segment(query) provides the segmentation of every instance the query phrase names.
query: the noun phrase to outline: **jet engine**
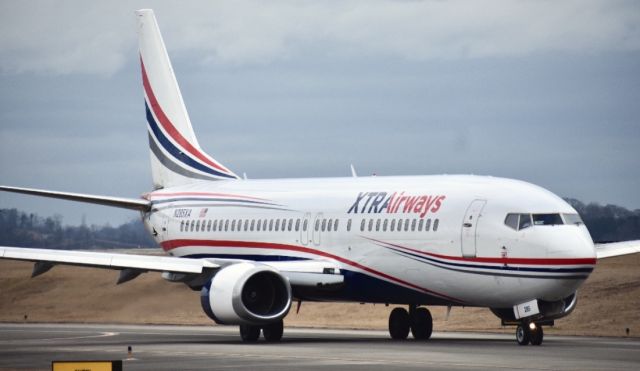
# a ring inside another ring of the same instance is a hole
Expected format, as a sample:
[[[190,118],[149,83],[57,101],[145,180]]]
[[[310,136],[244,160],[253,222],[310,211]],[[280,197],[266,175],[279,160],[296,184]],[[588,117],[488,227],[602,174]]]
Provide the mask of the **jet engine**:
[[[285,317],[291,307],[292,297],[291,287],[288,280],[274,268],[261,264],[245,262],[230,265],[223,268],[215,274],[211,280],[201,289],[201,304],[206,314],[217,323],[229,325],[248,324],[254,325],[272,323]]]

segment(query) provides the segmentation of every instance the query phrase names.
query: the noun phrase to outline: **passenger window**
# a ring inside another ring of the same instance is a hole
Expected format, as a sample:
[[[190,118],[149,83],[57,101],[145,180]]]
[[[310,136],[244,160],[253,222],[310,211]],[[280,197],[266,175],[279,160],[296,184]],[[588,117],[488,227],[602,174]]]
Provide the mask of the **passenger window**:
[[[423,226],[424,222],[424,219],[420,219],[418,225],[418,231],[422,231]]]
[[[192,220],[190,226],[190,231],[193,232],[195,227],[195,222],[196,221]]]
[[[429,232],[431,224],[431,219],[427,219],[425,225],[425,232]]]
[[[417,220],[415,219],[413,219],[411,225],[411,231],[415,231],[416,227]]]
[[[213,220],[208,220],[207,225],[207,232],[210,232],[211,231],[212,221]]]
[[[217,225],[218,221],[216,220],[214,220],[213,223],[212,230],[215,232],[217,229]]]
[[[229,224],[229,220],[225,220],[224,232],[225,231],[226,233],[228,230]]]
[[[439,224],[439,219],[435,219],[433,225],[433,231],[436,232],[438,228]]]
[[[293,223],[293,219],[289,219],[288,227],[288,231],[291,231],[292,229]]]
[[[365,229],[365,223],[366,223],[365,219],[362,219],[360,229],[362,231],[366,230]]]
[[[376,225],[375,229],[376,231],[380,231],[381,219],[377,219],[376,221]]]
[[[270,219],[269,222],[269,231],[273,231],[273,227],[274,223],[273,219]]]
[[[395,219],[392,219],[390,225],[390,230],[392,233],[395,229],[395,225],[396,221]]]
[[[232,232],[235,231],[236,221],[237,220],[232,220],[231,225],[231,230]]]
[[[255,220],[251,220],[250,229],[250,231],[254,231],[255,224]]]
[[[404,231],[408,231],[409,229],[410,221],[411,220],[407,219],[405,221],[404,227]]]
[[[387,230],[388,223],[388,219],[384,219],[383,224],[383,232],[386,232]]]
[[[315,226],[314,227],[316,232],[319,231],[320,227],[320,219],[316,219],[315,224]]]
[[[372,231],[373,227],[373,224],[374,220],[372,219],[370,219],[368,225],[368,231]]]
[[[267,228],[268,220],[266,219],[263,220],[262,229],[263,231],[267,231]]]
[[[321,227],[321,231],[324,232],[326,229],[326,219],[322,219]]]
[[[279,231],[280,221],[279,219],[276,219],[275,224],[275,231]]]
[[[334,221],[334,226],[333,230],[336,231],[338,231],[339,223],[339,219],[336,218]]]
[[[527,228],[531,226],[532,225],[531,216],[530,214],[519,214],[519,226],[518,228],[519,230]]]
[[[244,231],[248,231],[249,227],[249,220],[247,220],[249,219],[245,220],[244,225]]]
[[[307,231],[308,224],[308,220],[306,218],[303,222],[303,231]]]
[[[200,230],[200,220],[198,220],[196,224],[195,230],[197,231],[195,232],[199,232]]]
[[[351,229],[352,220],[350,219],[348,219],[347,226],[347,231],[349,232]]]
[[[295,227],[295,231],[299,231],[300,223],[300,219],[296,219]]]
[[[398,219],[397,222],[397,231],[401,231],[402,229],[402,219]]]
[[[261,228],[262,220],[258,219],[256,225],[256,231],[261,231]]]
[[[518,230],[518,214],[512,213],[508,214],[507,215],[504,222],[505,225],[515,230]]]

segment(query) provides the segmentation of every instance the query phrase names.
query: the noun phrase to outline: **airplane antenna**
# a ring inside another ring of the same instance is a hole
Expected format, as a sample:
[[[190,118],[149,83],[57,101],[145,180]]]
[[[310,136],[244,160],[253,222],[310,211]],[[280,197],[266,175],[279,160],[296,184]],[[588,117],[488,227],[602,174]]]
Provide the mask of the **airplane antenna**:
[[[356,178],[357,176],[357,174],[353,164],[350,164],[351,172],[352,177]]]

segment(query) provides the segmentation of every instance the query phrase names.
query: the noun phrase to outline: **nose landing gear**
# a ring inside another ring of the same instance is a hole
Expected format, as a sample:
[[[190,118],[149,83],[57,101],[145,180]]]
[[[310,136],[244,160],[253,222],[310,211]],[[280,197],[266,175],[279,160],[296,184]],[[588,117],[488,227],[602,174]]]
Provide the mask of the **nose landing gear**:
[[[527,324],[523,323],[517,326],[516,333],[516,339],[519,345],[541,345],[543,341],[544,334],[542,326],[539,325],[533,322]]]
[[[409,305],[409,311],[403,308],[394,308],[390,314],[389,319],[389,332],[392,339],[397,340],[403,340],[407,338],[410,330],[415,340],[426,340],[431,337],[433,325],[431,313],[427,308],[419,308],[415,305]]]

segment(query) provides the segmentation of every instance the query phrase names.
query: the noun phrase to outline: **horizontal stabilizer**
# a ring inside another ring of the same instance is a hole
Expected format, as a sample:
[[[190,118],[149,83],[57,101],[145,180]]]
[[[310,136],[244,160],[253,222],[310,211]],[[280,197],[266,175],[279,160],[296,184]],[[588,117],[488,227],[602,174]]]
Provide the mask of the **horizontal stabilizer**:
[[[0,191],[4,191],[25,194],[47,197],[94,204],[144,211],[149,211],[151,206],[150,201],[142,199],[135,199],[104,196],[64,192],[35,189],[4,186],[0,186]]]

